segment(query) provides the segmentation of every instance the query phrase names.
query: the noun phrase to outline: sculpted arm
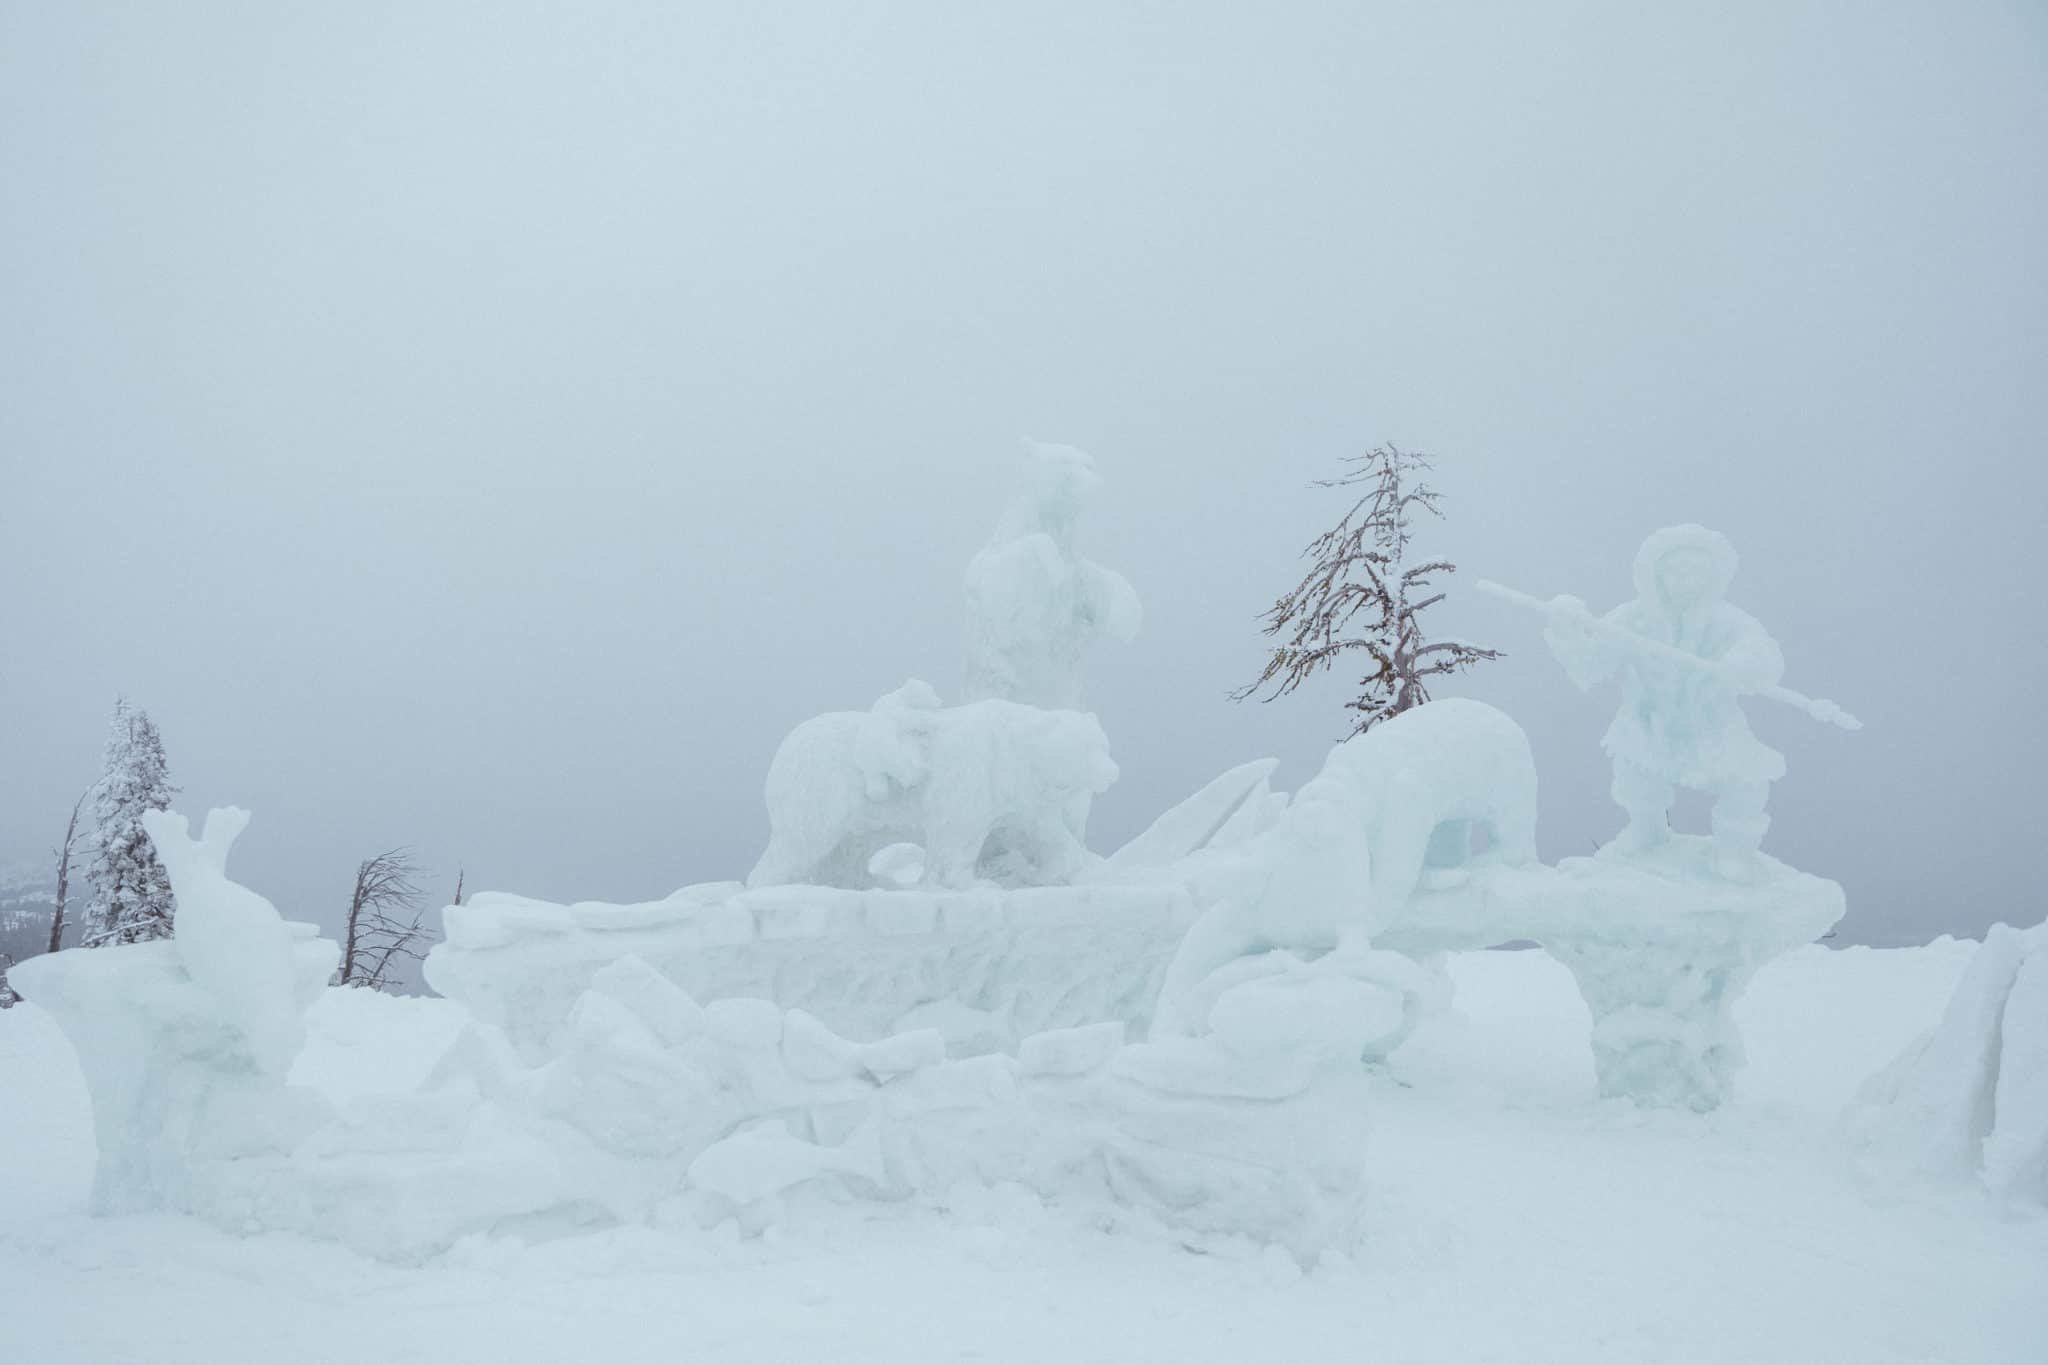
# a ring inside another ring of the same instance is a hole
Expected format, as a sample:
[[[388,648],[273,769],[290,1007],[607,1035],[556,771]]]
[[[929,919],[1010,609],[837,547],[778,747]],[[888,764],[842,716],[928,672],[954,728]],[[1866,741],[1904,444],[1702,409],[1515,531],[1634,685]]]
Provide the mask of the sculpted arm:
[[[1122,574],[1089,562],[1086,566],[1087,604],[1092,621],[1109,637],[1127,643],[1137,635],[1141,620],[1141,604],[1135,589]]]
[[[1596,623],[1583,601],[1575,596],[1561,595],[1551,600],[1544,636],[1546,643],[1574,683],[1582,690],[1588,690],[1614,673],[1622,661],[1623,649],[1611,636],[1599,629],[1600,625],[1628,629],[1628,603],[1616,608]]]
[[[1785,667],[1782,651],[1776,640],[1753,618],[1732,608],[1727,608],[1736,628],[1729,644],[1715,658],[1716,665],[1732,687],[1741,692],[1758,692],[1781,682]]]

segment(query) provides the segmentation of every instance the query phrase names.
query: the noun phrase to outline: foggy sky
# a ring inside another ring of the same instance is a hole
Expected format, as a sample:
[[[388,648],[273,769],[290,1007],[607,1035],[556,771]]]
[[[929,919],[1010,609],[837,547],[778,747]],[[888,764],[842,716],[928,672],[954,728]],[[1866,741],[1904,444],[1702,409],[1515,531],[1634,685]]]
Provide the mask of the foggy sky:
[[[1021,436],[1081,444],[1106,477],[1081,531],[1085,552],[1129,576],[1147,608],[1140,639],[1096,652],[1089,688],[1123,771],[1090,828],[1105,851],[1224,767],[1271,753],[1295,788],[1344,730],[1344,677],[1266,707],[1226,700],[1261,664],[1256,616],[1294,577],[1300,546],[1343,508],[1309,482],[1378,440],[1436,452],[1448,518],[1418,542],[1459,562],[1462,587],[1431,624],[1511,653],[1443,690],[1499,704],[1528,727],[1540,764],[1543,855],[1582,853],[1619,827],[1598,742],[1616,695],[1573,691],[1528,618],[1469,590],[1477,576],[1613,605],[1644,533],[1686,519],[1725,531],[1744,558],[1730,595],[1785,642],[1789,683],[1861,714],[1855,736],[1753,700],[1756,731],[1789,757],[1766,850],[1848,888],[1844,939],[1909,940],[2040,918],[2043,447],[2048,424],[2048,21],[2034,4],[1474,5],[0,4],[0,860],[41,856],[95,770],[117,692],[158,719],[187,811],[233,802],[255,812],[232,869],[291,915],[335,922],[358,858],[410,843],[438,878],[558,899],[642,899],[747,870],[766,835],[760,783],[780,736],[814,712],[861,707],[910,676],[958,688],[962,567],[992,529]]]

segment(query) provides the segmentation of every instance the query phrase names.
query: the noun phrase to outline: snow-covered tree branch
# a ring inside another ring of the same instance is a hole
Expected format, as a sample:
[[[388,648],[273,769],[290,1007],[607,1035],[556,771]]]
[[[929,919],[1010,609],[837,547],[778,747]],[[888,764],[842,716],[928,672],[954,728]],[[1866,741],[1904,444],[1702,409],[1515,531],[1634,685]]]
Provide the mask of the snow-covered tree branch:
[[[1263,615],[1265,635],[1279,638],[1257,680],[1233,692],[1233,698],[1271,700],[1294,690],[1349,650],[1364,650],[1373,665],[1347,709],[1356,712],[1353,734],[1429,700],[1423,679],[1464,669],[1479,661],[1501,657],[1499,652],[1458,641],[1428,641],[1421,631],[1418,615],[1446,596],[1433,588],[1432,577],[1456,571],[1451,561],[1436,559],[1409,565],[1410,513],[1417,508],[1441,519],[1440,494],[1414,476],[1433,467],[1429,456],[1388,445],[1346,460],[1346,473],[1317,483],[1324,487],[1365,487],[1365,491],[1335,527],[1316,537],[1303,553],[1313,564],[1302,580]]]
[[[95,827],[87,845],[92,855],[87,874],[94,893],[86,917],[84,947],[138,942],[171,936],[174,901],[170,883],[141,821],[144,811],[168,809],[178,789],[169,779],[162,739],[149,715],[118,698],[104,749],[103,773],[92,793]]]

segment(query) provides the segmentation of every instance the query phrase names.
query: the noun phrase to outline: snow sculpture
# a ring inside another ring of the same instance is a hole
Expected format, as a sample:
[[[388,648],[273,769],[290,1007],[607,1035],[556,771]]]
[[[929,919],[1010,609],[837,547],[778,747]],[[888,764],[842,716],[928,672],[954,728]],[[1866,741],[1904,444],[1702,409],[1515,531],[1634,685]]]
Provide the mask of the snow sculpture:
[[[1771,697],[1850,730],[1860,724],[1836,706],[1783,688],[1780,647],[1753,618],[1722,599],[1737,562],[1726,538],[1695,524],[1660,529],[1645,540],[1633,564],[1637,597],[1597,619],[1569,595],[1542,601],[1486,581],[1481,589],[1547,615],[1546,641],[1581,688],[1621,672],[1624,700],[1602,743],[1614,763],[1613,795],[1629,816],[1625,830],[1593,859],[1565,859],[1556,870],[1495,879],[1467,894],[1454,892],[1407,928],[1434,931],[1438,943],[1534,938],[1571,969],[1594,1018],[1593,1046],[1600,1093],[1652,1104],[1710,1110],[1727,1100],[1742,1051],[1729,1008],[1758,965],[1821,934],[1844,913],[1840,886],[1790,869],[1760,853],[1769,783],[1785,773],[1784,760],[1752,736],[1738,702],[1746,693]],[[1714,795],[1711,840],[1673,834],[1667,816],[1677,786],[1697,787]]]
[[[1365,1037],[1399,1015],[1399,998],[1334,955],[1310,965],[1282,953],[1236,967],[1208,993],[1200,1037],[1126,1047],[1119,1022],[1030,1034],[1009,1054],[950,1060],[940,1031],[923,1027],[860,1044],[804,1013],[750,998],[701,1003],[633,954],[615,958],[591,976],[545,1058],[528,1065],[488,1026],[470,1024],[417,1089],[355,1096],[334,1107],[257,1065],[243,1032],[186,973],[172,944],[159,942],[37,959],[28,972],[32,996],[53,1009],[88,1070],[102,1147],[101,1212],[178,1209],[236,1231],[287,1230],[337,1239],[378,1258],[414,1262],[473,1232],[529,1230],[538,1235],[621,1222],[733,1223],[758,1232],[807,1191],[890,1201],[945,1194],[963,1184],[1010,1184],[1119,1217],[1134,1209],[1176,1228],[1277,1243],[1309,1262],[1356,1227],[1363,1188],[1364,1079],[1354,1061]],[[309,1002],[334,966],[334,944],[298,939],[293,999]]]
[[[284,1072],[303,1041],[302,1013],[324,988],[336,965],[337,947],[308,924],[286,923],[264,898],[225,877],[224,858],[249,816],[232,808],[210,811],[201,839],[190,840],[183,816],[153,811],[144,820],[176,895],[173,938],[49,954],[15,968],[12,979],[25,995],[53,1013],[77,1049],[92,1102],[99,1153],[91,1202],[97,1212],[123,1212],[163,1207],[194,1209],[214,1204],[236,1173],[265,1158],[277,1162],[325,1119],[323,1105],[307,1092],[287,1088]]]
[[[1082,700],[1081,664],[1088,648],[1100,634],[1126,642],[1135,636],[1140,624],[1139,599],[1125,578],[1080,556],[1075,547],[1076,528],[1085,496],[1099,483],[1091,457],[1072,446],[1029,443],[1021,486],[987,545],[970,562],[966,572],[967,622],[966,696],[971,700],[995,698],[1044,708],[1075,708]]]
[[[1614,762],[1613,796],[1628,818],[1616,842],[1624,852],[1654,851],[1671,837],[1667,816],[1678,786],[1712,794],[1716,869],[1736,881],[1749,875],[1769,821],[1765,813],[1769,784],[1786,773],[1783,757],[1753,737],[1738,703],[1742,694],[1763,694],[1796,703],[1816,716],[1853,729],[1858,723],[1830,703],[1808,699],[1779,685],[1785,662],[1777,643],[1752,616],[1722,599],[1738,563],[1726,537],[1696,524],[1662,528],[1643,541],[1633,566],[1637,597],[1596,620],[1579,599],[1564,594],[1544,604],[1489,583],[1482,588],[1547,612],[1546,642],[1582,690],[1618,672],[1623,676],[1623,702],[1602,743]]]
[[[914,681],[880,699],[869,712],[830,713],[800,724],[779,746],[766,780],[771,841],[747,879],[751,887],[799,883],[858,888],[872,884],[869,862],[892,844],[922,844],[925,884],[964,887],[979,877],[1014,887],[1068,881],[1088,859],[1083,837],[1089,804],[1118,776],[1102,731],[1094,716],[991,700],[943,709],[928,685]],[[901,850],[885,861],[892,869],[905,865]]]
[[[1309,1262],[1355,1227],[1363,1184],[1364,1079],[1354,1062],[1364,1037],[1400,1013],[1399,997],[1329,961],[1306,965],[1277,953],[1215,992],[1202,1038],[1127,1047],[1115,1022],[1030,1035],[1015,1054],[948,1060],[938,1032],[920,1029],[861,1045],[839,1036],[806,1013],[747,998],[703,1005],[632,956],[604,968],[577,1002],[561,1051],[536,1069],[522,1070],[478,1040],[459,1049],[438,1079],[495,1098],[510,1122],[548,1135],[563,1177],[554,1196],[623,1221],[682,1219],[708,1226],[728,1219],[753,1232],[781,1218],[786,1200],[809,1188],[884,1200],[941,1194],[962,1184],[1020,1184],[1046,1197],[1142,1211],[1175,1227],[1279,1243]]]
[[[1446,878],[1467,876],[1479,868],[1533,864],[1536,779],[1528,742],[1518,724],[1497,709],[1465,699],[1443,699],[1422,705],[1335,746],[1317,777],[1303,787],[1271,828],[1215,873],[1213,905],[1184,939],[1168,971],[1159,1006],[1159,1026],[1185,1030],[1194,986],[1235,959],[1277,948],[1318,955],[1347,944],[1359,949],[1402,915],[1435,862]],[[1413,965],[1381,953],[1377,978],[1398,983],[1410,1002],[1406,1025],[1417,1023],[1416,1006],[1435,992]],[[1406,1029],[1379,1037],[1373,1055],[1385,1055]]]
[[[1844,1116],[1848,1134],[1866,1150],[1866,1168],[1878,1179],[1978,1180],[1996,1196],[2017,1202],[2048,1206],[2048,921],[2022,932],[1997,924],[1988,933],[1950,999],[1938,1024],[1867,1081]]]
[[[1709,841],[1675,834],[1655,856],[1609,849],[1591,858],[1566,859],[1538,880],[1494,889],[1511,913],[1494,919],[1537,941],[1571,971],[1592,1018],[1592,1045],[1598,1093],[1648,1106],[1710,1111],[1729,1101],[1744,1053],[1731,1008],[1761,965],[1818,937],[1842,917],[1846,904],[1839,884],[1795,871],[1767,855],[1757,854],[1740,884],[1703,872]]]
[[[263,1072],[280,1077],[304,1044],[303,1003],[298,1000],[293,958],[293,936],[282,917],[266,899],[226,877],[225,862],[233,842],[248,825],[248,811],[233,807],[209,810],[200,840],[191,840],[186,816],[167,810],[145,811],[141,818],[175,895],[173,942],[188,976],[211,995],[219,1011],[240,1029],[244,1044]]]

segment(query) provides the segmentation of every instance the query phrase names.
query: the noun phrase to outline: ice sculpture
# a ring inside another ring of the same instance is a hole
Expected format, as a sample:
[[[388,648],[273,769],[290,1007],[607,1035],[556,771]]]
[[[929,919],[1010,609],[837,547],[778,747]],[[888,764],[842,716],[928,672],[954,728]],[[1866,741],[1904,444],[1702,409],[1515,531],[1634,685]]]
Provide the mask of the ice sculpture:
[[[1624,699],[1602,742],[1614,765],[1613,795],[1629,816],[1626,828],[1597,857],[1566,859],[1556,869],[1491,882],[1478,893],[1430,908],[1439,943],[1454,922],[1466,933],[1534,938],[1571,969],[1593,1016],[1596,1071],[1602,1093],[1654,1104],[1709,1110],[1726,1101],[1743,1054],[1729,1009],[1757,966],[1821,934],[1844,913],[1840,886],[1796,871],[1760,853],[1769,784],[1785,773],[1784,758],[1751,735],[1738,700],[1751,693],[1793,704],[1819,719],[1854,730],[1859,723],[1832,703],[1802,696],[1779,683],[1784,665],[1778,645],[1752,617],[1722,599],[1737,562],[1727,539],[1695,524],[1657,530],[1644,541],[1633,564],[1636,598],[1595,619],[1576,597],[1537,599],[1482,581],[1482,589],[1547,615],[1546,641],[1580,687],[1620,672]],[[1679,785],[1713,795],[1712,839],[1673,834],[1667,816]]]
[[[1780,685],[1785,663],[1778,644],[1752,616],[1722,599],[1738,565],[1735,551],[1724,536],[1693,523],[1657,530],[1642,543],[1632,568],[1636,597],[1596,620],[1578,598],[1562,595],[1544,604],[1486,582],[1482,588],[1547,612],[1546,642],[1582,690],[1620,672],[1624,698],[1602,744],[1614,762],[1612,794],[1628,818],[1616,844],[1624,851],[1653,851],[1671,838],[1668,815],[1678,786],[1711,793],[1716,870],[1734,880],[1750,876],[1766,827],[1769,784],[1785,774],[1784,757],[1753,737],[1738,701],[1743,694],[1763,694],[1798,703],[1817,717],[1855,729],[1856,722],[1833,704],[1806,698]]]
[[[1088,642],[1137,626],[1129,584],[1074,553],[1073,526],[1093,471],[1078,450],[1034,447],[1029,488],[968,572],[970,703],[951,707],[913,680],[867,709],[807,720],[782,742],[766,780],[772,838],[746,883],[714,882],[641,905],[553,905],[485,892],[454,908],[424,974],[474,1020],[419,1090],[330,1103],[287,1084],[304,1011],[330,974],[337,952],[224,873],[243,812],[213,811],[198,841],[173,814],[148,823],[178,898],[172,941],[51,955],[15,969],[15,984],[57,1015],[85,1065],[101,1148],[96,1207],[186,1209],[231,1227],[296,1229],[404,1260],[481,1229],[680,1219],[762,1228],[804,1190],[897,1200],[979,1181],[1287,1247],[1306,1260],[1349,1236],[1361,1210],[1370,1073],[1442,992],[1435,954],[1535,939],[1571,970],[1587,1003],[1600,1093],[1707,1111],[1728,1099],[1742,1052],[1729,1009],[1755,968],[1841,916],[1842,889],[1761,854],[1765,792],[1784,764],[1748,733],[1737,697],[1767,694],[1844,725],[1853,720],[1778,685],[1779,652],[1757,624],[1719,599],[1734,563],[1725,541],[1694,526],[1657,533],[1637,558],[1638,599],[1597,621],[1571,598],[1543,604],[1554,649],[1583,682],[1621,671],[1625,702],[1606,738],[1630,828],[1597,857],[1535,862],[1536,775],[1523,731],[1495,708],[1457,698],[1428,703],[1338,746],[1293,799],[1271,790],[1272,760],[1243,764],[1211,781],[1107,860],[1083,844],[1089,802],[1118,776],[1096,718],[1072,709]],[[1936,1037],[1878,1081],[1865,1110],[1946,1162],[1967,1158],[1998,1188],[2039,1192],[2048,1150],[2048,946],[2036,932],[1992,941]],[[1673,786],[1702,785],[1717,796],[1713,840],[1670,833]]]
[[[1936,1026],[1865,1083],[1844,1117],[1850,1136],[1866,1149],[1866,1164],[1876,1178],[1976,1179],[1995,1194],[2019,1202],[2048,1206],[2048,922],[2024,931],[1994,925],[1972,959]]]
[[[473,1022],[417,1089],[330,1102],[287,1085],[282,1070],[303,1037],[300,1015],[333,970],[336,946],[282,921],[261,897],[226,880],[220,861],[246,817],[223,810],[195,843],[175,816],[151,822],[179,895],[177,931],[190,939],[51,955],[28,964],[26,990],[54,1013],[79,1052],[94,1102],[101,1161],[94,1205],[101,1211],[182,1210],[237,1231],[288,1230],[337,1239],[378,1258],[416,1261],[475,1231],[524,1228],[539,1233],[621,1221],[732,1222],[755,1231],[779,1218],[786,1198],[810,1187],[881,1200],[943,1194],[963,1183],[1009,1183],[1110,1213],[1138,1209],[1172,1227],[1280,1243],[1308,1262],[1355,1227],[1363,1191],[1364,1080],[1354,1062],[1363,1038],[1400,1012],[1399,997],[1334,958],[1308,965],[1278,953],[1215,984],[1197,1037],[1126,1047],[1120,1022],[1029,1034],[1011,1054],[950,1059],[940,1030],[922,1027],[855,1042],[804,1012],[745,997],[702,1003],[631,952],[590,972],[540,1056],[522,1058],[496,1029]],[[574,971],[572,938],[556,935],[559,976]]]
[[[1082,659],[1099,635],[1127,642],[1138,631],[1141,613],[1137,594],[1122,576],[1079,555],[1074,541],[1084,498],[1099,482],[1090,456],[1067,445],[1029,443],[1021,486],[986,546],[970,561],[965,578],[967,655],[964,694],[971,700],[994,698],[1044,708],[1075,708],[1082,703]]]
[[[1118,776],[1103,731],[1092,715],[989,700],[943,709],[929,686],[914,680],[877,701],[869,712],[830,713],[802,723],[779,745],[765,784],[772,836],[747,881],[753,887],[792,883],[864,888],[882,875],[868,871],[875,856],[896,843],[920,844],[926,884],[965,887],[978,877],[1013,886],[1066,882],[1086,862],[1085,826],[1089,805]],[[908,854],[900,849],[888,862],[900,868]]]
[[[221,1198],[232,1169],[265,1159],[277,1162],[326,1118],[318,1098],[287,1086],[283,1072],[303,1042],[302,1013],[325,987],[339,957],[336,943],[317,938],[315,925],[285,922],[264,898],[227,878],[223,864],[230,846],[247,822],[246,812],[231,808],[210,811],[201,840],[190,840],[183,816],[154,811],[144,818],[177,897],[172,939],[50,954],[15,967],[12,979],[27,997],[54,1014],[77,1050],[93,1105],[98,1154],[92,1199],[96,1212],[209,1206]]]
[[[1213,903],[1181,943],[1166,977],[1159,1007],[1160,1026],[1184,1030],[1194,985],[1236,958],[1273,949],[1319,955],[1347,942],[1360,950],[1406,910],[1432,862],[1456,867],[1461,876],[1483,868],[1533,863],[1536,778],[1526,736],[1513,720],[1493,707],[1463,699],[1440,699],[1412,710],[1339,744],[1270,828],[1211,875]],[[1417,1022],[1413,1004],[1432,994],[1425,980],[1390,954],[1380,954],[1375,977],[1398,987],[1411,1003],[1405,1026]],[[1383,1056],[1407,1030],[1379,1035],[1370,1054]]]

